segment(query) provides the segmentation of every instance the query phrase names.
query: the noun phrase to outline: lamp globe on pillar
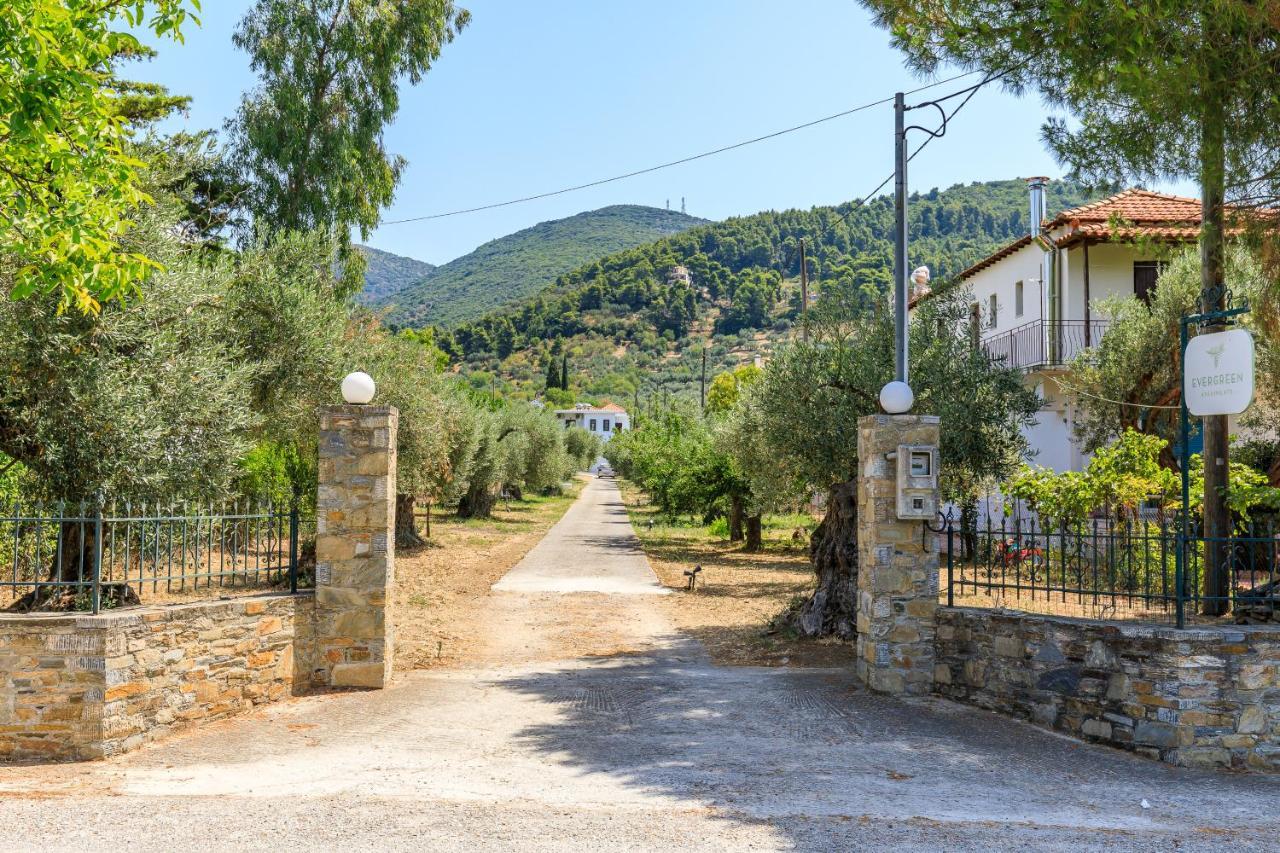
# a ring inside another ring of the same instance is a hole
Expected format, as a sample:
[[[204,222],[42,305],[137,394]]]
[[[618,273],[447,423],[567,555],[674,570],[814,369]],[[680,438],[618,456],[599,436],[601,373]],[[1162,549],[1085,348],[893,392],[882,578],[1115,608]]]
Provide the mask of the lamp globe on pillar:
[[[887,414],[904,414],[910,410],[914,403],[914,393],[907,383],[895,380],[888,383],[881,389],[879,396],[879,403]]]
[[[373,379],[367,373],[360,371],[349,373],[341,382],[341,391],[344,399],[348,404],[363,405],[370,403],[375,395],[376,387]]]

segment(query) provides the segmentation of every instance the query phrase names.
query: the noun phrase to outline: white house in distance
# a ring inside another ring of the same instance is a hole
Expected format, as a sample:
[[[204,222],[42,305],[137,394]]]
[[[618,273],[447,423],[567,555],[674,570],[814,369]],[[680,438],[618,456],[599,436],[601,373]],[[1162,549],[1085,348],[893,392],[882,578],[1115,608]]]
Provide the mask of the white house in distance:
[[[1025,372],[1027,384],[1036,387],[1044,405],[1026,436],[1035,455],[1032,463],[1058,471],[1081,470],[1089,459],[1074,437],[1076,416],[1084,402],[1075,398],[1062,383],[1069,378],[1069,362],[1082,350],[1096,344],[1106,334],[1107,322],[1097,311],[1098,301],[1117,295],[1147,300],[1158,276],[1159,262],[1145,255],[1135,242],[1195,242],[1199,236],[1202,204],[1197,200],[1132,188],[1103,200],[1067,210],[1046,221],[1043,193],[1047,178],[1028,178],[1032,231],[959,274],[957,284],[971,288],[970,324],[983,349]],[[914,296],[912,305],[929,296],[927,290]]]
[[[598,407],[583,403],[578,403],[571,409],[556,410],[554,414],[566,429],[576,425],[608,441],[615,433],[630,429],[629,416],[625,409],[611,402],[607,402]]]

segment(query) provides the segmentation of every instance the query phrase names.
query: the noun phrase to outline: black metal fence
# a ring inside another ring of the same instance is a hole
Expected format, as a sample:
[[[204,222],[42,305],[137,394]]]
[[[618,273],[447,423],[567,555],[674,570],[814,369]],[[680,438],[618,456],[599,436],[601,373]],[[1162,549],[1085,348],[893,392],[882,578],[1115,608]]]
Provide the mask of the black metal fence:
[[[310,582],[310,574],[299,570],[314,545],[314,521],[302,517],[297,508],[266,505],[179,506],[173,507],[80,504],[45,506],[0,505],[0,610],[79,610],[93,612],[143,601],[174,601],[274,588],[296,590]]]
[[[1053,321],[1034,320],[1004,333],[989,336],[981,341],[981,346],[991,357],[1002,360],[1006,366],[1026,369],[1038,367],[1066,364],[1082,351],[1098,344],[1110,325],[1105,321]]]
[[[980,519],[967,525],[952,517],[943,525],[946,603],[1012,607],[1066,615],[1184,623],[1224,620],[1259,622],[1280,621],[1276,611],[1280,596],[1280,530],[1273,522],[1248,524],[1227,538],[1206,538],[1196,522],[1184,532],[1178,518],[1095,519],[1073,524],[1043,523],[1035,518]]]

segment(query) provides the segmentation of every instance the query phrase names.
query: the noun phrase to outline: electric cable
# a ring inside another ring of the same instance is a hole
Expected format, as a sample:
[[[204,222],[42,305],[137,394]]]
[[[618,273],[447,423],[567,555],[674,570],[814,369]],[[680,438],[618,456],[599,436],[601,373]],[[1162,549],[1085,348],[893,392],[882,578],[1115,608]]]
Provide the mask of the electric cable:
[[[977,84],[943,96],[927,103],[936,104],[963,94],[967,96],[948,114],[944,110],[942,125],[938,132],[930,132],[926,139],[907,157],[909,163],[933,140],[943,135],[948,124],[982,87],[1011,73],[1017,69],[1011,69],[997,75],[989,75]],[[896,176],[892,172],[869,193],[855,198],[848,211],[823,229],[814,239],[815,244],[830,233],[837,226],[848,219],[852,214],[878,193]],[[796,249],[793,245],[782,265],[784,272],[794,258]],[[920,104],[907,108],[907,110],[917,109],[927,104]]]
[[[605,178],[545,192],[494,203],[432,214],[383,221],[379,225],[395,225],[443,218],[500,208],[561,195],[627,179],[699,160],[779,137],[885,104],[893,101],[894,96],[890,96],[833,114],[767,134],[660,164]],[[970,71],[922,86],[903,94],[913,94],[948,83],[979,72]]]

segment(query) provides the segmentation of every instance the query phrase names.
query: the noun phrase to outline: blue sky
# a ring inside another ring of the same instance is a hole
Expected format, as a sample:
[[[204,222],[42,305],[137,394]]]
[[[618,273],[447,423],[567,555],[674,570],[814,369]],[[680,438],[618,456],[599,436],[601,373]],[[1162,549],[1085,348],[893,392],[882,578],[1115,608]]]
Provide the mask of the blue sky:
[[[402,88],[400,117],[387,132],[388,148],[410,163],[385,221],[482,205],[631,171],[788,127],[921,85],[855,0],[643,0],[639,2],[460,0],[474,18],[418,86]],[[465,253],[481,243],[539,222],[613,204],[679,205],[684,196],[689,213],[714,219],[772,209],[839,203],[868,193],[892,168],[892,106],[885,105],[787,136],[672,169],[550,199],[452,218],[380,227],[367,242],[378,248],[438,264]],[[910,187],[922,191],[955,183],[1063,172],[1039,140],[1045,109],[1035,95],[1016,98],[993,87],[978,94],[953,122],[951,129],[911,163]],[[129,72],[136,78],[154,80],[195,98],[188,116],[170,121],[168,130],[220,127],[253,81],[245,56],[231,45],[231,34],[250,1],[206,0],[200,28],[189,31],[185,45],[159,44],[160,57]],[[969,79],[930,91],[942,95],[968,83]]]

